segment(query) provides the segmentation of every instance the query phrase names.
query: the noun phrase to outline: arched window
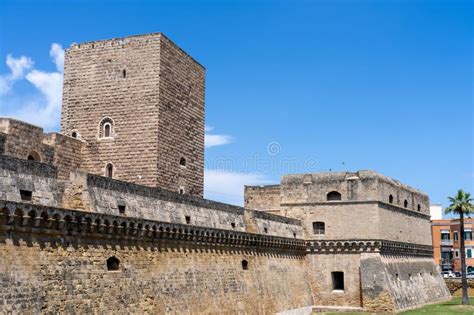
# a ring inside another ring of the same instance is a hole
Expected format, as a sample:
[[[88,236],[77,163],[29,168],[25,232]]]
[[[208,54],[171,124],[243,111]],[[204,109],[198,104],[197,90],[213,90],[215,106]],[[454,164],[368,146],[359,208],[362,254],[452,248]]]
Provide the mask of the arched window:
[[[404,202],[404,207],[407,208],[408,206],[408,202],[406,199]]]
[[[111,137],[111,127],[110,123],[106,123],[105,125],[104,123],[104,137]]]
[[[120,263],[119,259],[114,256],[108,258],[106,264],[107,262],[107,270],[110,271],[115,271],[119,270],[120,264]]]
[[[241,265],[242,265],[242,269],[244,270],[248,270],[248,261],[246,260],[242,260]]]
[[[41,158],[39,154],[35,151],[31,151],[27,157],[27,160],[40,162],[41,160]]]
[[[419,203],[417,206],[417,210],[420,211],[421,211],[421,206]]]
[[[393,195],[389,195],[389,203],[392,204],[393,202]]]
[[[78,132],[74,131],[71,133],[71,137],[76,138],[77,138],[77,133]]]
[[[113,176],[113,165],[109,163],[109,164],[106,165],[106,171],[105,173],[106,177],[112,178]]]
[[[101,120],[99,127],[99,138],[113,138],[114,136],[114,130],[113,128],[114,124],[112,119],[107,117]]]
[[[313,230],[313,234],[320,235],[324,235],[325,233],[325,223],[323,222],[317,221],[312,223]]]
[[[185,167],[186,165],[186,160],[183,156],[180,160],[180,166]]]
[[[342,197],[340,193],[336,191],[332,191],[327,194],[327,200],[330,201],[337,201],[341,200],[341,196]]]

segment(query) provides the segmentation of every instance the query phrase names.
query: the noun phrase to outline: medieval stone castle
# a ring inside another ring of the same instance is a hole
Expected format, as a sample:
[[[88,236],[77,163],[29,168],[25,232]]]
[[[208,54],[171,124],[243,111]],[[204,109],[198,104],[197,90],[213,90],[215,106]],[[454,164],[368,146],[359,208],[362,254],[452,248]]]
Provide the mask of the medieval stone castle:
[[[302,314],[318,310],[342,308],[375,312],[396,312],[451,298],[433,262],[430,229],[428,195],[373,171],[288,175],[283,177],[280,185],[245,187],[245,208],[203,199],[205,68],[161,33],[71,45],[66,51],[61,132],[44,134],[41,128],[14,119],[0,118],[0,314],[36,313],[195,314],[269,314],[296,311]]]

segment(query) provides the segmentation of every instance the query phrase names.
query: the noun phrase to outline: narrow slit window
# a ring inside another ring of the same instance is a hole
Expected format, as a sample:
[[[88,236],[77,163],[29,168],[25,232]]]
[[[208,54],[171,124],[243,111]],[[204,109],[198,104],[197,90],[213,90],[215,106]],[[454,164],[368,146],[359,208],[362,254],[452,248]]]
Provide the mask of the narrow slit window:
[[[126,78],[127,74],[126,70],[124,69],[123,68],[122,73],[123,78]]]
[[[244,270],[248,270],[248,261],[246,260],[242,260],[241,265],[242,265],[242,269]]]
[[[408,202],[406,199],[404,202],[404,207],[407,208],[408,206]]]
[[[393,195],[390,195],[389,198],[389,203],[392,204],[393,203],[393,199],[394,199]]]
[[[191,217],[189,216],[185,216],[185,220],[186,224],[190,224],[191,222]]]
[[[113,165],[111,164],[107,164],[106,167],[106,177],[112,178],[113,176]]]

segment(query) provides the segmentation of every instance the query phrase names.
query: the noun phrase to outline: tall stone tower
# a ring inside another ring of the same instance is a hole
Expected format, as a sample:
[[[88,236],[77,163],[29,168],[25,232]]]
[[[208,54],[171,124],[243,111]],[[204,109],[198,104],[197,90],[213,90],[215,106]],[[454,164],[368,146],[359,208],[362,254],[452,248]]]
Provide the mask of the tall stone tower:
[[[149,186],[158,187],[193,195],[203,196],[204,122],[205,69],[191,57],[161,33],[155,33],[117,39],[105,40],[72,45],[66,52],[64,76],[63,103],[61,125],[62,133],[84,140],[81,168],[88,172]]]

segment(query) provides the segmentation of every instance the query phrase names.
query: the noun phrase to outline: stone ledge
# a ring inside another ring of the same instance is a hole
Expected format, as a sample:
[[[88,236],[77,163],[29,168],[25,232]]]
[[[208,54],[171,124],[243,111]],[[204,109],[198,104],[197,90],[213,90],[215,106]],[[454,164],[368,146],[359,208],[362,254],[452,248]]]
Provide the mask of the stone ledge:
[[[322,254],[349,253],[373,252],[380,253],[381,255],[392,256],[406,256],[433,257],[433,250],[431,246],[417,244],[374,239],[369,239],[367,240],[335,240],[307,241],[306,243],[308,252]]]
[[[97,175],[87,174],[87,183],[88,187],[94,187],[113,190],[161,200],[184,204],[221,211],[227,212],[243,216],[245,209],[242,207],[231,205],[198,197],[171,191],[156,187],[150,187],[127,182],[113,179]],[[273,214],[269,214],[261,211],[249,210],[253,212],[255,217],[283,223],[301,226],[301,221],[296,219],[281,216]]]
[[[290,203],[282,203],[281,206],[312,206],[314,205],[319,206],[323,205],[324,206],[336,206],[345,205],[368,204],[377,204],[380,208],[385,209],[390,211],[399,212],[407,215],[424,219],[430,221],[430,215],[426,214],[413,210],[408,209],[391,204],[376,200],[366,200],[364,201],[339,201],[317,202],[312,202]]]
[[[25,160],[4,155],[0,155],[0,169],[3,169],[19,173],[34,175],[42,177],[57,178],[57,168],[51,165],[35,161]]]
[[[143,240],[154,241],[165,239],[169,240],[184,241],[215,246],[222,245],[245,247],[252,247],[273,248],[296,251],[304,253],[306,245],[304,240],[258,234],[228,230],[187,225],[97,213],[43,206],[26,203],[21,203],[9,201],[0,201],[0,229],[7,231],[17,231],[31,233],[69,235],[90,235],[96,237],[107,237],[112,235],[117,238],[138,238]]]

